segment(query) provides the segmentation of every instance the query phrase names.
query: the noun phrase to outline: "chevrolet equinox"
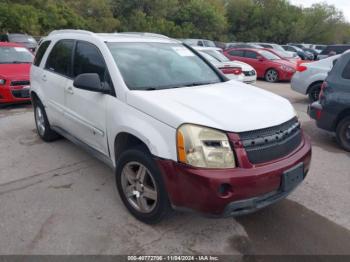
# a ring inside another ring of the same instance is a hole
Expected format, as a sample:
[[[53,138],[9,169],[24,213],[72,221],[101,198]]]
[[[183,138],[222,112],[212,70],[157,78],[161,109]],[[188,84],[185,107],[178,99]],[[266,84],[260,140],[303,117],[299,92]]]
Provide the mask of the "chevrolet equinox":
[[[121,199],[132,215],[146,223],[157,223],[173,210],[189,210],[215,217],[236,216],[250,213],[284,198],[303,181],[309,169],[311,157],[311,148],[309,139],[305,137],[292,105],[285,99],[263,90],[234,80],[230,81],[193,48],[174,39],[138,34],[98,34],[76,30],[53,31],[39,46],[31,72],[31,94],[37,131],[40,137],[47,142],[53,141],[61,136],[66,137],[115,169],[116,183]]]

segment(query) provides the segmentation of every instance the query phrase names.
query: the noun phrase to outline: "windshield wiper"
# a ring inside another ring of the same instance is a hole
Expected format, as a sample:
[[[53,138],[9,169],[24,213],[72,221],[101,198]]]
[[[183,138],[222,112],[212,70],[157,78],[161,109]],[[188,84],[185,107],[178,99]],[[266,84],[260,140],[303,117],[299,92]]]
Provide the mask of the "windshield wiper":
[[[183,87],[191,87],[195,86],[208,85],[218,83],[216,82],[193,82],[195,83],[191,83],[183,85]]]

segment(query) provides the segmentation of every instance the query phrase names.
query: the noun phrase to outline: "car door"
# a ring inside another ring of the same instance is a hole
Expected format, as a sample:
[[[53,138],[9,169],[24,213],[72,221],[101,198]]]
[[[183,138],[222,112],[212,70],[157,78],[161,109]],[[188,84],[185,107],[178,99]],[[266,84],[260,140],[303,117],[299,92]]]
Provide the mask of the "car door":
[[[72,135],[89,146],[103,154],[108,155],[108,149],[106,129],[106,108],[108,95],[76,88],[73,84],[73,79],[71,79],[66,83],[65,94],[65,105],[66,109],[65,116],[65,122],[66,130]],[[83,41],[77,41],[75,47],[73,63],[73,78],[83,73],[97,73],[104,84],[112,85],[109,76],[108,71],[103,56],[97,47],[90,43]]]
[[[39,76],[43,87],[42,89],[45,96],[46,104],[46,109],[49,120],[51,125],[54,126],[62,127],[64,120],[65,102],[64,95],[64,91],[67,84],[68,80],[71,76],[71,62],[74,44],[74,40],[60,40],[54,45],[49,54],[43,71],[41,76]]]
[[[257,72],[258,77],[262,77],[263,76],[265,72],[265,68],[264,61],[258,59],[258,57],[261,55],[253,51],[247,50],[244,52],[245,62],[247,63],[253,67]]]
[[[225,55],[232,61],[236,60],[237,61],[245,62],[244,53],[244,51],[242,50],[231,50],[225,53]]]

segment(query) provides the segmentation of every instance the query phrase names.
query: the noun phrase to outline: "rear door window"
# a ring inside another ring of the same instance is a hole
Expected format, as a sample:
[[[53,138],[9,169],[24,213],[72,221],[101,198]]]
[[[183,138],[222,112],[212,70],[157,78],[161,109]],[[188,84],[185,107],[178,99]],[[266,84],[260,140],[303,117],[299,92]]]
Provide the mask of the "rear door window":
[[[44,41],[40,46],[35,56],[34,63],[32,63],[36,66],[39,66],[45,53],[51,42],[52,41]]]
[[[61,40],[54,46],[47,60],[45,68],[46,69],[52,72],[60,74],[69,77],[73,76],[72,75],[72,71],[71,66],[73,49],[74,45],[74,40]]]

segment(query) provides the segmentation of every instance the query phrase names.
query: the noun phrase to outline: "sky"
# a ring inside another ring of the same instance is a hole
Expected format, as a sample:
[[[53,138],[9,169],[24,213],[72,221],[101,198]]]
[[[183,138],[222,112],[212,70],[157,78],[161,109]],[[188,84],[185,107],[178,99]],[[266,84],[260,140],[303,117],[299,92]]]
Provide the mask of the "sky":
[[[325,2],[325,3],[333,5],[338,9],[342,11],[347,21],[350,22],[350,0],[290,0],[291,3],[295,5],[306,7],[310,7],[312,4],[316,3]]]

